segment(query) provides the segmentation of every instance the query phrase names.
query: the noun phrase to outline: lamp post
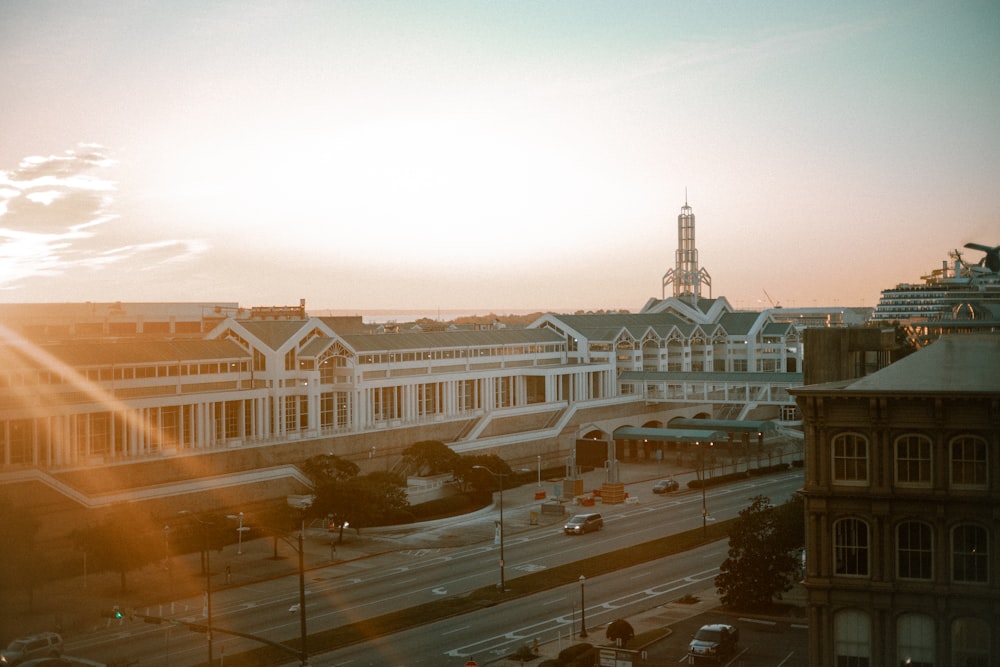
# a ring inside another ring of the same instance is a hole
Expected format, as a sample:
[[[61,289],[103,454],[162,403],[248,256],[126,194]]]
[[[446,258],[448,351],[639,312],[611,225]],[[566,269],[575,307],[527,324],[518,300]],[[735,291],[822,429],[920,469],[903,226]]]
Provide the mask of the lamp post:
[[[579,578],[581,599],[581,630],[579,636],[581,638],[587,638],[588,636],[586,628],[585,611],[585,576],[581,575]]]
[[[169,571],[170,567],[169,556],[169,534],[171,530],[170,526],[166,523],[163,527],[164,541],[164,569]]]
[[[540,489],[541,487],[541,455],[537,455],[537,485]]]
[[[500,489],[499,494],[499,503],[500,507],[499,518],[499,534],[500,556],[499,562],[500,572],[500,582],[499,589],[501,593],[505,592],[504,559],[504,534],[503,511],[503,491],[504,483],[503,481],[504,473],[496,473],[484,466],[477,465],[472,468],[484,470],[499,480]]]
[[[238,520],[239,524],[237,529],[238,535],[238,550],[237,554],[240,555],[242,554],[242,535],[245,530],[243,523],[244,519],[244,513],[240,511],[238,515],[227,515],[227,518],[234,520]]]
[[[703,532],[703,538],[707,536],[707,506],[706,491],[705,468],[705,448],[701,446],[701,442],[696,442],[696,444],[699,448],[700,456],[702,504]],[[708,447],[714,446],[713,442],[708,443]]]
[[[308,665],[306,612],[304,578],[304,548],[305,512],[312,504],[315,496],[307,495],[305,496],[288,496],[287,501],[290,506],[300,511],[300,529],[298,537],[298,559],[299,595],[300,641],[301,645],[300,654],[300,665],[304,667]]]
[[[189,517],[201,525],[204,537],[206,587],[206,630],[208,662],[209,667],[213,665],[212,609],[211,584],[210,549],[208,528],[212,523],[200,519],[188,510],[183,510],[178,513]]]

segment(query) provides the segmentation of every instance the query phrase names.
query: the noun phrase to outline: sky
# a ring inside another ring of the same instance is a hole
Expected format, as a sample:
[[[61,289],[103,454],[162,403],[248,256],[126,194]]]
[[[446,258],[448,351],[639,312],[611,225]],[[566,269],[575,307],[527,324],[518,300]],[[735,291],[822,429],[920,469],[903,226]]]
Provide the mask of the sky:
[[[410,309],[492,312],[639,309],[648,299],[663,297],[662,276],[675,265],[678,213],[687,200],[695,215],[699,264],[711,275],[711,297],[725,296],[737,308],[875,305],[882,289],[926,275],[966,242],[1000,245],[1000,3],[990,0],[873,2],[477,1],[90,1],[0,1],[0,302],[219,301],[341,310]]]

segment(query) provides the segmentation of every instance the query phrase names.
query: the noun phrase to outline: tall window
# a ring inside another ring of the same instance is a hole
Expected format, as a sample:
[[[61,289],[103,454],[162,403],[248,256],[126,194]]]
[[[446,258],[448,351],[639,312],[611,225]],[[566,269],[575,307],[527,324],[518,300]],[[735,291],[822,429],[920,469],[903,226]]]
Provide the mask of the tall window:
[[[951,484],[958,487],[975,488],[985,488],[987,484],[987,442],[982,438],[974,436],[958,436],[950,442]]]
[[[319,419],[321,428],[327,428],[334,425],[334,396],[332,392],[330,393],[322,393],[320,396],[320,406]]]
[[[160,431],[163,445],[171,447],[179,446],[180,442],[180,408],[177,406],[168,406],[161,408],[160,421]]]
[[[867,613],[857,610],[841,610],[834,615],[835,663],[836,667],[869,667],[870,663],[871,642],[870,633],[870,621]]]
[[[952,623],[951,634],[951,645],[952,649],[951,664],[966,667],[990,667],[991,663],[990,640],[990,626],[983,620],[972,618],[958,618]]]
[[[914,613],[907,613],[900,616],[897,621],[897,629],[896,664],[902,667],[933,667],[935,650],[934,642],[935,634],[934,621],[930,616]]]
[[[336,426],[347,426],[349,423],[352,395],[346,392],[336,392],[337,397],[336,402]]]
[[[897,528],[897,570],[899,578],[914,579],[930,579],[932,575],[932,534],[931,527],[924,523],[916,521],[908,521],[900,524]]]
[[[837,482],[847,482],[862,483],[868,481],[868,443],[866,437],[853,433],[847,433],[836,436],[833,440],[833,479]]]
[[[835,573],[839,575],[860,576],[869,576],[869,527],[863,520],[852,518],[838,520],[834,525],[834,555]]]
[[[286,432],[293,432],[298,431],[298,416],[297,412],[298,404],[298,396],[284,396],[284,407],[285,411],[284,415],[285,429]]]
[[[479,408],[476,390],[476,380],[459,380],[457,389],[458,411],[470,411]]]
[[[963,524],[955,527],[952,532],[952,566],[953,580],[957,582],[987,583],[988,577],[989,544],[987,531],[982,527],[971,524]]]
[[[416,386],[417,392],[417,412],[419,416],[425,416],[437,413],[437,392],[440,385],[436,383],[430,383],[428,384],[420,384]]]
[[[909,434],[898,438],[895,445],[896,465],[896,482],[901,485],[926,486],[931,483],[931,439],[927,436],[915,434]]]

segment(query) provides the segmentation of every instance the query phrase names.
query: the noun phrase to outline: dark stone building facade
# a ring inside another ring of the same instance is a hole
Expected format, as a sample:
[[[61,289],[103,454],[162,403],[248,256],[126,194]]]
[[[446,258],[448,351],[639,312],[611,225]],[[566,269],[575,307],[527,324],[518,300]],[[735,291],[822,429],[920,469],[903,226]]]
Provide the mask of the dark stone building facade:
[[[1000,663],[1000,335],[951,335],[877,372],[857,379],[810,385],[792,390],[803,416],[805,434],[806,586],[810,633],[810,666],[859,667],[890,665],[983,667]]]

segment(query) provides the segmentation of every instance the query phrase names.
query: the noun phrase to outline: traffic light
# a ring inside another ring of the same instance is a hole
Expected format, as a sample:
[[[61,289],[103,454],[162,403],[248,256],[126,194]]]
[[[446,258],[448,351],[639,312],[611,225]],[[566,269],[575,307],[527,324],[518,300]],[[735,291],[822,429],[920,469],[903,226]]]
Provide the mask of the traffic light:
[[[115,605],[112,611],[112,617],[116,619],[121,619],[123,618],[123,614],[119,606]]]

